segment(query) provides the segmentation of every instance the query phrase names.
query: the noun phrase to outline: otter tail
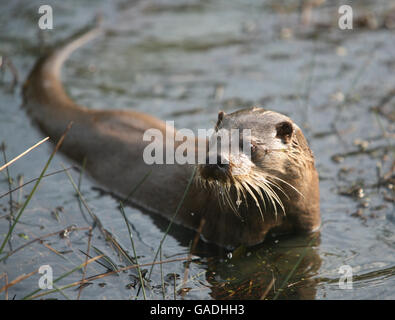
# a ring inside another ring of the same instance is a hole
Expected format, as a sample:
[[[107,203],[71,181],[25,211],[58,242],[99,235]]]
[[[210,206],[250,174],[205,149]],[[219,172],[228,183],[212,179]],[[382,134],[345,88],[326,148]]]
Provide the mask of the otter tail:
[[[68,123],[76,118],[81,119],[83,114],[89,112],[86,108],[75,103],[66,93],[61,82],[61,69],[63,64],[74,51],[89,41],[101,34],[102,30],[100,27],[96,27],[84,33],[78,37],[68,42],[39,59],[30,73],[23,87],[23,107],[26,108],[29,114],[39,125],[42,130],[53,138],[57,139],[66,127]]]

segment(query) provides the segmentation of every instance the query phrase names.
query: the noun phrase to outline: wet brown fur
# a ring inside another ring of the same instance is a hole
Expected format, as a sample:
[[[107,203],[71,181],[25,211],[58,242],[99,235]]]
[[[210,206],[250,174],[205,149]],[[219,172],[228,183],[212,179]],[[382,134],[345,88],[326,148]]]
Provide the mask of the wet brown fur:
[[[61,47],[38,61],[29,76],[24,86],[24,106],[31,117],[45,134],[49,135],[54,142],[58,139],[70,121],[75,122],[60,150],[80,164],[85,156],[87,160],[86,169],[92,177],[108,189],[122,196],[128,195],[133,188],[150,171],[148,178],[139,188],[131,200],[133,204],[147,211],[157,213],[169,218],[173,216],[177,206],[181,199],[194,169],[194,165],[148,165],[143,161],[142,152],[149,142],[144,142],[142,138],[145,129],[156,128],[165,134],[166,124],[157,118],[140,112],[117,110],[100,111],[88,109],[75,103],[64,91],[60,78],[60,70],[63,63],[71,52],[101,32],[99,29],[94,29],[81,37]],[[217,127],[229,121],[238,128],[249,125],[249,116],[253,116],[256,125],[262,124],[262,130],[274,130],[276,124],[287,120],[292,124],[293,132],[285,125],[285,133],[279,138],[291,141],[289,151],[280,156],[270,155],[281,162],[266,168],[264,160],[260,169],[287,182],[276,181],[283,191],[275,190],[283,204],[285,213],[280,210],[275,215],[273,206],[268,202],[263,214],[258,210],[255,200],[247,196],[239,206],[237,214],[211,191],[200,183],[192,184],[176,220],[177,223],[196,230],[203,216],[206,222],[202,231],[202,237],[207,240],[224,246],[251,245],[262,242],[269,231],[282,232],[304,231],[308,232],[317,229],[320,223],[318,174],[314,166],[314,158],[300,129],[288,118],[280,114],[259,108],[253,108],[238,111],[228,115],[220,113]],[[230,198],[235,201],[236,191],[230,187]],[[171,134],[168,139],[175,139]],[[171,128],[174,135],[175,129]]]

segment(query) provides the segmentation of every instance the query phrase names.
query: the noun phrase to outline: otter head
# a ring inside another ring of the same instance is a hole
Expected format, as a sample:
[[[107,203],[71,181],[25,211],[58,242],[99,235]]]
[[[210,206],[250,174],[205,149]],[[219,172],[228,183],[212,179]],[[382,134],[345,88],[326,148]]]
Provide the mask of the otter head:
[[[275,112],[256,107],[227,114],[220,112],[215,127],[215,131],[209,139],[206,162],[198,166],[197,180],[203,187],[209,189],[216,194],[223,206],[238,214],[244,210],[239,209],[248,207],[248,215],[253,211],[257,211],[263,219],[266,213],[276,216],[281,211],[285,216],[290,210],[301,216],[310,214],[306,205],[309,189],[306,185],[311,185],[317,189],[316,193],[318,194],[318,176],[315,169],[313,156],[300,129],[290,118]],[[318,208],[318,196],[316,203]]]

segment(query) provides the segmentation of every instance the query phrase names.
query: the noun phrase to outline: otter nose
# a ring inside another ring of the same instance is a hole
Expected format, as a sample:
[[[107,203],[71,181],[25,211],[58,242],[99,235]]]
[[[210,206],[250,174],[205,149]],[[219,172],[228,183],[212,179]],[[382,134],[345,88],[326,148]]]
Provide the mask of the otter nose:
[[[227,169],[229,168],[229,164],[227,163],[222,163],[224,162],[221,156],[217,154],[216,163],[210,163],[210,158],[208,155],[206,158],[206,165],[207,169],[214,170],[223,169]]]
[[[217,156],[216,159],[215,163],[210,163],[210,157],[206,157],[206,163],[201,167],[200,168],[200,173],[203,178],[208,179],[220,181],[225,181],[227,178],[229,174],[230,168],[229,164],[225,163],[223,163],[221,156]],[[211,162],[214,162],[212,158]]]

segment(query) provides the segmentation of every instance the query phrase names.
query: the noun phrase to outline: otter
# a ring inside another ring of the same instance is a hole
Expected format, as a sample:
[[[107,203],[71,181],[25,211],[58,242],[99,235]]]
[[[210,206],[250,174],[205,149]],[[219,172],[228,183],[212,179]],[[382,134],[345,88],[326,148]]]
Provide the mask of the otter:
[[[234,247],[241,245],[251,246],[262,242],[269,233],[313,232],[320,227],[319,181],[314,162],[314,157],[301,130],[289,117],[273,111],[255,107],[227,114],[219,112],[215,130],[249,129],[251,133],[251,154],[247,158],[241,153],[238,162],[231,159],[228,163],[178,164],[146,164],[143,160],[143,152],[149,142],[143,140],[145,130],[154,128],[165,134],[177,147],[180,143],[174,139],[177,129],[150,115],[136,111],[116,110],[92,110],[77,104],[66,94],[60,79],[62,65],[72,52],[104,31],[99,27],[95,27],[52,51],[38,60],[27,78],[23,88],[23,106],[40,129],[54,141],[60,138],[64,130],[72,120],[73,124],[60,150],[72,160],[80,164],[85,159],[86,171],[99,183],[114,194],[124,197],[141,181],[146,178],[129,200],[131,204],[147,212],[159,214],[167,218],[172,218],[180,203],[182,203],[174,222],[198,231],[204,240],[221,246]],[[200,145],[196,138],[194,148]],[[203,144],[206,149],[208,142]]]

